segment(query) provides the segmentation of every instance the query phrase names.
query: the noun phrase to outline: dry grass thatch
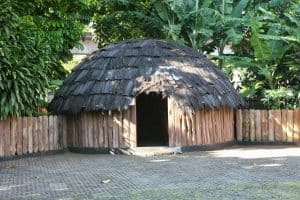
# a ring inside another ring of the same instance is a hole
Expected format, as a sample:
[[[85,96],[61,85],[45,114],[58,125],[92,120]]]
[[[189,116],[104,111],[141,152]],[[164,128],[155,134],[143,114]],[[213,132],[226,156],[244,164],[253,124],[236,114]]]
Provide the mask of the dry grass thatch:
[[[127,109],[134,101],[135,97],[142,93],[147,93],[151,92],[162,93],[164,97],[169,97],[174,98],[180,107],[184,106],[188,107],[192,111],[203,107],[212,108],[217,108],[221,106],[236,107],[240,106],[243,102],[228,80],[217,67],[204,56],[193,49],[171,42],[162,40],[142,39],[137,40],[129,40],[113,44],[106,47],[95,52],[88,58],[75,67],[71,74],[64,82],[62,86],[57,92],[53,100],[49,106],[49,110],[59,113],[77,113],[82,111],[87,112],[105,110],[118,110]]]

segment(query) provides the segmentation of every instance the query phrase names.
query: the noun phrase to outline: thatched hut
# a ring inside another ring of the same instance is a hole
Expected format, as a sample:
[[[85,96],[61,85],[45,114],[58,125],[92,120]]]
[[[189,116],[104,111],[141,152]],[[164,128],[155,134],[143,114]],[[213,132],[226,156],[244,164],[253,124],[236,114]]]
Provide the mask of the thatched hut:
[[[233,109],[241,105],[242,101],[228,80],[217,67],[204,56],[195,50],[169,41],[148,39],[124,41],[110,45],[95,52],[76,67],[57,92],[49,107],[52,112],[62,114],[66,117],[68,128],[68,147],[79,148],[93,148],[98,149],[135,147],[140,146],[190,146],[222,143],[234,140]]]

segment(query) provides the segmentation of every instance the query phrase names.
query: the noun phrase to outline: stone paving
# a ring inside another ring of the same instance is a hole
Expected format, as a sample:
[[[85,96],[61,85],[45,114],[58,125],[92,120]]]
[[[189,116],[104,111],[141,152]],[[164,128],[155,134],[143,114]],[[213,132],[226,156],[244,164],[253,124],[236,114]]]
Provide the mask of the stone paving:
[[[178,155],[170,155],[146,157],[119,155],[92,155],[69,153],[32,157],[0,162],[0,199],[124,199],[248,199],[270,197],[274,199],[292,199],[300,197],[300,148],[288,146],[280,147],[268,147],[256,146],[246,147],[234,146],[234,147],[222,150],[185,153]]]

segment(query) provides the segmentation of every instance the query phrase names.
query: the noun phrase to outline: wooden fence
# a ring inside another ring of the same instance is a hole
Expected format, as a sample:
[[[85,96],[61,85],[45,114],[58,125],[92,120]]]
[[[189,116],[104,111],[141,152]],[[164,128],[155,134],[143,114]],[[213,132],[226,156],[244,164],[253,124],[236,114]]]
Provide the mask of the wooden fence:
[[[192,115],[190,115],[186,112],[180,114],[180,112],[176,105],[175,105],[170,102],[168,106],[168,124],[169,128],[168,132],[169,136],[169,146],[185,146],[204,145],[208,145],[221,143],[230,142],[234,141],[234,110],[228,108],[222,107],[219,109],[201,109],[196,112]]]
[[[56,150],[60,150],[66,147],[67,140],[66,131],[65,119],[61,116],[41,116],[37,117],[12,117],[5,120],[0,120],[0,157],[7,157],[17,155],[22,155],[35,153],[40,152],[44,152]]]
[[[264,110],[244,109],[242,110],[236,110],[235,118],[236,132],[237,141],[266,142],[300,142],[300,109],[290,110]]]
[[[65,117],[67,121],[68,143],[68,147],[93,148],[113,148],[136,147],[136,141],[137,139],[136,130],[135,105],[129,109],[125,110],[121,112],[112,112],[111,114],[91,113],[83,113],[75,115],[68,115]]]
[[[181,119],[172,114],[169,116],[174,116],[169,119],[169,137],[170,146],[177,146],[210,144],[233,140],[233,135],[231,135],[234,127],[230,125],[235,121],[236,138],[239,142],[243,141],[258,142],[300,142],[300,109],[290,110],[265,110],[244,109],[235,111],[235,120],[233,120],[233,114],[225,110],[218,112],[214,110],[210,111],[205,111],[197,113],[193,119],[189,119],[183,124]],[[23,155],[41,152],[60,150],[72,146],[94,147],[94,142],[97,147],[99,146],[110,147],[135,146],[136,142],[136,131],[131,131],[137,128],[130,125],[130,131],[126,129],[125,132],[132,133],[127,142],[131,141],[129,145],[118,134],[114,134],[115,139],[111,138],[101,140],[97,135],[91,136],[91,131],[100,127],[94,126],[98,121],[92,121],[82,127],[88,126],[88,136],[85,134],[82,135],[84,143],[78,144],[76,142],[79,137],[79,132],[73,132],[75,125],[81,123],[71,123],[67,117],[57,116],[41,116],[37,117],[21,117],[17,118],[13,117],[5,120],[0,120],[0,157],[8,157],[16,155]],[[107,119],[116,123],[107,126],[108,132],[115,132],[118,128],[119,132],[129,125],[126,117],[122,117],[122,127],[117,126],[119,117],[117,116]],[[186,137],[178,133],[180,130],[189,130],[180,132],[186,134]],[[221,135],[225,134],[226,138],[223,141]],[[105,126],[104,128],[97,130],[106,132]],[[185,143],[182,138],[187,139]],[[127,113],[128,117],[133,116]],[[130,120],[135,122],[135,118]],[[105,142],[110,140],[110,144]],[[111,134],[106,137],[112,137]],[[89,140],[85,139],[89,136]],[[100,122],[103,119],[99,118]]]

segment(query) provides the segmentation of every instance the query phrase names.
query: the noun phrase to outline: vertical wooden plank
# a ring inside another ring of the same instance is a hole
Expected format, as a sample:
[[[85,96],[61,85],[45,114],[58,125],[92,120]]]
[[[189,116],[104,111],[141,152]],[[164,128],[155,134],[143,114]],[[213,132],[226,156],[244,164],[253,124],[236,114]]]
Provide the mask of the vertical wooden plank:
[[[229,126],[229,121],[230,119],[228,117],[228,108],[226,107],[222,107],[220,111],[221,113],[221,118],[222,122],[221,126],[222,131],[221,140],[223,142],[227,142],[228,138]]]
[[[95,134],[94,128],[95,128],[93,125],[93,121],[94,121],[93,119],[94,117],[92,113],[88,113],[89,117],[89,145],[90,147],[94,147],[95,146],[94,142],[95,144],[94,138],[95,138],[94,134]]]
[[[38,136],[38,117],[36,117],[32,118],[33,122],[32,120],[33,130],[33,151],[34,153],[38,152],[38,147],[39,143]]]
[[[175,124],[174,129],[175,127],[175,146],[180,146],[181,144],[181,128],[180,113],[178,108],[177,105],[174,105],[174,110]]]
[[[213,144],[214,139],[213,136],[213,132],[212,117],[212,109],[207,109],[207,116],[208,132],[209,140],[209,144]]]
[[[250,140],[251,142],[255,141],[255,127],[254,112],[256,112],[252,109],[250,109],[249,114],[249,122],[250,136]]]
[[[23,128],[22,133],[22,154],[27,154],[28,152],[28,131],[27,126],[28,128],[27,121],[27,117],[23,117],[22,120],[22,124]]]
[[[218,135],[218,109],[214,109],[213,112],[212,117],[213,133],[214,137],[213,135],[214,140],[214,144],[220,143]]]
[[[244,116],[243,125],[243,140],[245,141],[249,141],[249,139],[250,131],[249,133],[250,127],[249,112],[249,111],[250,110],[246,109],[244,110],[243,111],[243,118]]]
[[[234,111],[231,107],[230,112],[230,123],[231,121],[230,128],[230,136],[228,141],[234,141]]]
[[[282,116],[281,114],[282,118],[281,124],[282,126],[282,141],[285,142],[287,141],[287,110],[283,109],[282,111],[281,109]]]
[[[228,141],[228,137],[230,129],[229,122],[230,121],[229,116],[229,109],[226,107],[225,106],[223,110],[224,116],[224,123],[225,121],[224,126],[224,136],[223,136],[225,141],[227,142]]]
[[[43,141],[44,151],[49,151],[49,117],[47,116],[43,116]]]
[[[204,145],[208,143],[207,140],[207,135],[206,120],[206,112],[204,107],[202,110],[201,108],[201,119],[202,131],[202,135],[203,143],[201,144],[205,144]]]
[[[174,137],[174,116],[173,111],[174,113],[173,108],[173,102],[169,97],[168,100],[168,107],[167,105],[168,109],[168,130],[169,142],[169,146],[175,146],[174,143],[173,139]]]
[[[172,122],[173,130],[172,139],[170,141],[169,146],[176,146],[176,107],[175,103],[171,105],[173,106],[171,108],[172,114]]]
[[[0,157],[4,157],[4,131],[1,130],[0,132]],[[0,126],[2,130],[2,127],[4,127],[4,120],[0,120]]]
[[[113,120],[113,147],[119,147],[119,139],[118,124],[118,114],[119,113],[115,112],[112,114]]]
[[[119,127],[118,125],[119,133],[119,146],[120,148],[124,148],[126,147],[125,145],[125,141],[123,129],[123,111],[120,111],[118,115],[118,119]]]
[[[93,141],[94,137],[94,130],[93,121],[93,117],[92,113],[88,113],[89,117],[89,147],[94,147],[94,139]]]
[[[78,146],[83,148],[84,147],[89,147],[87,146],[86,145],[87,132],[86,121],[86,113],[79,113],[81,114],[77,115],[77,120],[78,120],[77,122],[79,126],[78,127],[79,131],[78,140]],[[69,140],[69,136],[67,133],[67,140]],[[68,116],[69,119],[72,116]]]
[[[49,150],[54,150],[54,116],[50,115],[48,118],[49,128],[48,134],[49,140]]]
[[[182,146],[186,146],[187,142],[186,139],[187,141],[187,130],[186,119],[186,115],[185,110],[181,117],[181,142]]]
[[[41,152],[43,151],[43,144],[42,146],[43,140],[43,136],[42,138],[43,134],[42,136],[43,132],[42,134],[43,128],[43,118],[44,117],[41,116],[37,117],[37,125],[38,123],[37,129],[37,133],[38,147],[38,151]]]
[[[55,116],[57,117],[57,126],[56,124],[57,128],[57,149],[60,150],[62,149],[62,130],[63,132],[62,126],[63,128],[62,123],[63,123],[62,119],[62,116],[60,115]]]
[[[4,124],[2,125],[4,125],[0,131],[3,131],[4,133],[4,156],[9,157],[7,156],[11,156],[11,152],[10,148],[11,144],[11,135],[10,137],[11,132],[10,127],[11,129],[10,124],[11,120],[10,118],[6,118],[8,119],[4,120]]]
[[[124,113],[120,110],[119,112],[118,110],[117,120],[118,124],[117,129],[118,127],[118,145],[119,143],[118,147],[120,148],[124,148],[125,140],[124,142],[123,131],[123,118],[122,113]]]
[[[75,121],[74,122],[74,117],[73,115],[69,115],[68,118],[68,137],[67,135],[68,141],[68,146],[70,147],[74,147],[73,138],[75,133],[74,132],[74,127],[73,129],[74,125]],[[86,130],[87,129],[83,130],[82,135],[85,139],[86,136]],[[80,113],[80,118],[85,116],[84,115],[83,112],[81,115]],[[83,121],[84,126],[85,125],[85,121]],[[83,146],[84,147],[86,147],[84,143]],[[85,120],[85,118],[81,118],[84,120]],[[83,140],[85,141],[87,140]]]
[[[191,135],[191,129],[190,116],[188,115],[191,115],[187,112],[186,111],[185,120],[186,128],[186,132],[185,136],[186,138],[185,142],[186,146],[189,146],[190,145]]]
[[[282,122],[281,117],[281,110],[274,110],[274,127],[275,137],[275,141],[282,141],[282,127],[281,120]]]
[[[67,146],[67,116],[65,115],[64,114],[62,118],[63,122],[63,131],[62,136],[63,134],[62,138],[63,136],[63,148],[67,148],[68,144]],[[80,124],[82,125],[82,120],[80,120]]]
[[[82,127],[81,120],[81,116],[79,115],[74,115],[74,143],[75,141],[74,146],[79,147],[81,146],[81,141],[82,137],[81,132],[80,130],[82,129],[81,125]]]
[[[262,140],[264,141],[268,141],[269,136],[268,131],[268,110],[261,110],[261,114],[262,126],[261,125],[262,131]]]
[[[211,136],[211,126],[210,122],[211,124],[211,118],[210,116],[211,112],[210,114],[210,109],[206,109],[205,111],[206,113],[205,117],[206,115],[206,123],[207,133],[207,137],[208,141],[207,139],[207,144],[211,144],[212,137]]]
[[[197,134],[196,130],[197,132],[196,123],[196,111],[192,116],[191,120],[192,128],[192,140],[191,144],[193,145],[197,145]]]
[[[117,147],[121,148],[122,146],[122,133],[121,135],[122,127],[122,113],[123,112],[119,111],[116,114],[116,134],[117,132],[116,139]]]
[[[104,147],[108,147],[109,146],[108,137],[108,130],[109,132],[108,127],[108,115],[106,114],[104,115],[103,116],[103,125],[104,141]]]
[[[208,110],[209,112],[209,119],[208,117],[209,126],[210,132],[209,130],[210,134],[210,140],[211,138],[210,144],[214,144],[215,140],[214,130],[214,126],[213,123],[214,125],[213,117],[214,113],[214,109],[210,109]]]
[[[223,117],[224,113],[227,108],[222,106],[222,107],[219,108],[218,111],[217,127],[218,129],[217,128],[218,134],[218,139],[219,143],[222,143],[227,141],[227,137],[224,137],[224,130],[223,132],[224,121],[225,117]],[[229,121],[226,122],[230,123]],[[233,135],[235,134],[233,133],[232,133]]]
[[[63,117],[62,115],[58,115],[57,118],[57,125],[58,137],[58,141],[57,146],[58,144],[58,149],[60,149],[60,150],[64,148],[63,145]]]
[[[249,115],[249,122],[250,136],[250,140],[251,142],[255,141],[255,121],[254,117],[255,113],[255,110],[251,109],[250,108]]]
[[[11,143],[11,147],[10,152],[11,150],[11,155],[16,155],[17,151],[17,133],[18,135],[17,126],[17,118],[15,117],[11,117],[11,141],[10,139]]]
[[[85,123],[86,125],[85,120],[86,122],[85,118],[85,114],[83,113],[82,112],[79,116],[79,122],[77,123],[80,123],[80,128],[79,143],[79,147],[86,147],[86,128],[85,125],[86,127]]]
[[[84,142],[84,147],[89,147],[89,117],[88,113],[83,113],[84,119],[85,119],[84,122],[84,128],[85,126],[84,135],[85,137],[84,138],[85,144]]]
[[[22,117],[18,117],[17,120],[17,143],[16,141],[17,147],[16,146],[17,150],[17,155],[22,155],[23,147],[23,137],[22,139],[23,135],[23,130],[22,121]]]
[[[72,137],[71,142],[72,140],[72,145],[73,147],[77,147],[79,146],[78,143],[78,131],[79,133],[78,128],[80,128],[81,129],[79,121],[80,121],[81,117],[80,115],[72,115]]]
[[[72,119],[71,115],[67,115],[66,117],[67,129],[67,138],[66,136],[67,140],[67,147],[72,147],[71,134],[72,136],[72,127],[71,129],[72,123]],[[82,131],[82,135],[84,135],[84,131]],[[80,117],[82,117],[82,114],[80,114]],[[83,119],[81,121],[83,124]]]
[[[237,109],[235,113],[236,117],[236,133],[237,141],[241,142],[243,138],[242,125],[243,124],[242,111],[241,109]]]
[[[221,107],[219,110],[220,119],[220,123],[219,127],[220,131],[220,140],[221,142],[225,142],[226,141],[224,137],[224,129],[225,125],[224,125],[226,120],[224,116],[224,113],[225,107]],[[242,141],[242,130],[241,132],[241,135],[240,136]],[[242,129],[242,123],[241,125],[241,131]]]
[[[94,143],[93,145],[93,117],[91,113],[86,113],[87,119],[87,121],[86,121],[88,128],[87,126],[88,130],[88,147],[93,147]]]
[[[214,119],[213,123],[214,121],[215,131],[215,142],[217,143],[221,143],[220,130],[219,131],[220,127],[220,115],[219,108],[217,109],[215,109],[214,115]]]
[[[97,113],[98,117],[97,116],[98,121],[98,125],[99,137],[99,147],[104,147],[104,139],[103,124],[103,115],[101,113]]]
[[[223,142],[227,142],[227,141],[231,140],[230,131],[231,131],[230,128],[231,128],[230,125],[231,122],[229,121],[231,120],[230,117],[230,109],[226,107],[223,107],[221,111],[222,115],[223,132],[222,136],[222,140]]]
[[[93,113],[93,129],[94,135],[93,133],[94,139],[94,146],[95,148],[99,148],[99,122],[98,124],[99,120],[99,113]]]
[[[203,144],[209,144],[209,138],[210,140],[209,135],[209,128],[207,120],[208,122],[208,113],[207,109],[203,109],[203,123],[204,127],[203,125],[204,131],[204,135],[205,141],[204,139],[205,143]]]
[[[293,123],[294,125],[293,120],[293,110],[287,110],[287,125],[286,123],[287,131],[287,141],[289,142],[293,142]]]
[[[58,129],[58,118],[55,114],[55,116],[53,116],[53,129],[54,127],[53,136],[53,148],[54,150],[58,150],[59,149],[59,145],[57,144],[59,144]]]
[[[172,144],[174,146],[176,146],[176,136],[177,138],[176,131],[177,131],[176,128],[177,128],[176,121],[176,110],[177,108],[175,103],[173,101],[172,110],[172,116],[173,120],[172,118],[173,123],[172,121],[173,125],[173,129]]]
[[[22,120],[22,152],[23,156],[25,154],[27,154],[28,147],[28,143],[27,128],[27,117],[23,117]]]
[[[275,138],[274,129],[275,128],[274,125],[275,127],[274,121],[274,117],[275,119],[274,114],[274,110],[269,110],[268,121],[269,136],[268,140],[271,142],[274,142]]]
[[[88,113],[83,113],[84,117],[85,121],[84,119],[84,123],[85,131],[84,129],[85,133],[85,137],[84,141],[85,141],[84,147],[89,147],[89,117]]]
[[[223,136],[222,138],[223,132],[223,120],[222,111],[223,107],[219,107],[217,111],[218,111],[217,128],[218,126],[217,132],[218,130],[218,139],[219,143],[223,143],[224,141]],[[235,114],[234,112],[233,114]]]
[[[298,108],[299,109],[295,109],[294,112],[294,118],[293,122],[294,120],[293,129],[294,141],[297,142],[299,142],[300,140],[300,109]]]
[[[196,141],[197,141],[196,145],[201,145],[202,143],[202,134],[201,119],[200,109],[195,113],[196,117],[195,121],[196,127],[196,139],[197,137]]]
[[[113,118],[112,114],[109,114],[108,117],[108,124],[107,122],[108,128],[108,143],[109,147],[113,147]],[[132,142],[131,140],[130,142]]]
[[[224,142],[227,140],[225,139],[224,138],[225,132],[224,128],[225,130],[225,124],[228,123],[228,122],[225,116],[225,112],[227,108],[225,107],[221,107],[219,110],[219,138],[220,142]],[[235,112],[239,112],[240,116],[241,118],[242,114],[240,110],[240,113],[238,110]],[[242,137],[242,131],[240,131],[240,134],[239,132],[241,139]],[[233,135],[235,134],[233,133],[232,133]]]
[[[136,122],[136,105],[135,105],[131,107],[131,116],[130,131],[131,143],[131,147],[136,147],[137,145],[137,137]]]
[[[27,122],[28,130],[27,128],[28,132],[28,153],[33,153],[33,122],[32,117],[28,117]]]
[[[126,147],[130,147],[130,109],[126,109],[128,110],[123,110],[123,136],[125,141],[123,142],[125,142],[124,146]]]
[[[255,121],[254,119],[255,123],[255,135],[256,141],[260,142],[261,140],[262,142],[261,126],[261,114],[260,110],[255,110],[255,115],[254,117]]]
[[[220,143],[224,142],[222,138],[222,131],[223,121],[222,114],[221,110],[224,108],[220,107],[217,111],[219,112],[217,112],[218,114],[217,125],[218,129],[217,127],[218,135],[218,139],[219,143]]]

